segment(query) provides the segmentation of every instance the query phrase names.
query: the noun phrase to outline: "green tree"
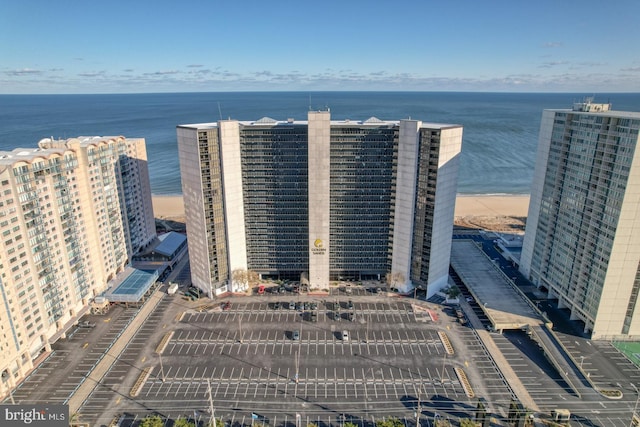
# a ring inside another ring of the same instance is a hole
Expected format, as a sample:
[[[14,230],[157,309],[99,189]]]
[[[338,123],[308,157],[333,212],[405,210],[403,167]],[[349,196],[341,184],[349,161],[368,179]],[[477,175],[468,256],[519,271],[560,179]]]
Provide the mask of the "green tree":
[[[440,418],[436,420],[434,424],[435,427],[451,427],[451,423],[446,419],[445,419]]]
[[[309,423],[308,422],[307,427],[319,427],[314,423]]]
[[[393,417],[387,419],[376,421],[376,427],[404,427],[404,425],[402,421],[397,418]]]
[[[187,420],[187,419],[180,418],[176,420],[174,424],[174,427],[195,427],[195,423]]]
[[[160,416],[156,415],[150,415],[146,417],[145,417],[140,424],[140,427],[162,427],[164,426],[164,422],[162,418]]]
[[[458,287],[456,286],[449,286],[445,291],[446,294],[448,298],[453,299],[457,298],[460,294],[461,293]]]
[[[460,427],[477,427],[477,423],[474,421],[468,418],[466,418],[460,420]]]
[[[358,427],[355,423],[349,422],[345,422],[343,425],[343,427]]]

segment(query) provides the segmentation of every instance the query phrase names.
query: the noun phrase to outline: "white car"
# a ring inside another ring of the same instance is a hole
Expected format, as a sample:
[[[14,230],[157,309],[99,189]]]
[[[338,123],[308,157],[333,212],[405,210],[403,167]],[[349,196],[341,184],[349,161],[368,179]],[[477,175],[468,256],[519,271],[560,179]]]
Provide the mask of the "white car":
[[[347,330],[343,330],[342,333],[342,340],[345,341],[349,341],[349,334]]]

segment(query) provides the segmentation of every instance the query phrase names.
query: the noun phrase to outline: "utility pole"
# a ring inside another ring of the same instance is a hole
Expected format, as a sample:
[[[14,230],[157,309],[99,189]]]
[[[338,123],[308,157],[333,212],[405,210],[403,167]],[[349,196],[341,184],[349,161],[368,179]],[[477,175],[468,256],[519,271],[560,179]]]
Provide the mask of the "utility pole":
[[[632,383],[630,383],[633,388],[635,391],[637,396],[632,415],[630,425],[632,427],[634,427],[634,423],[636,415],[637,408],[638,406],[638,402],[640,399],[640,393],[637,387]]]
[[[163,383],[166,381],[165,375],[163,367],[162,358],[161,353],[158,353],[159,357],[161,373],[161,379]]]
[[[211,414],[210,427],[216,427],[215,412],[215,410],[213,404],[212,392],[211,388],[210,379],[207,379],[208,398],[209,402],[209,410]]]
[[[243,337],[242,322],[242,318],[240,315],[239,320],[239,331],[240,337],[239,342],[242,343],[243,343]]]
[[[417,403],[416,414],[416,427],[419,427],[420,425],[421,404],[421,390],[422,384],[420,384],[420,387],[418,391]]]
[[[443,359],[442,373],[441,378],[441,382],[444,383],[445,371],[445,366],[447,353],[445,352]]]
[[[368,315],[367,318],[363,320],[365,320],[366,325],[365,336],[364,342],[367,343],[368,341],[368,334],[369,328],[370,318]],[[362,317],[364,318],[364,316]]]
[[[299,380],[299,352],[300,351],[296,350],[295,355],[295,383],[298,384]]]

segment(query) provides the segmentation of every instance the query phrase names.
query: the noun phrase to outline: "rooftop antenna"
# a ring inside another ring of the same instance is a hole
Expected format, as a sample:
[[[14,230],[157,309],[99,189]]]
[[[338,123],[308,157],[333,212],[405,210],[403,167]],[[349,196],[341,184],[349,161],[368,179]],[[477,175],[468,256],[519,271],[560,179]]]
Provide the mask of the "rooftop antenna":
[[[221,106],[219,101],[217,104],[218,106],[220,121],[224,120],[223,119],[221,111]]]

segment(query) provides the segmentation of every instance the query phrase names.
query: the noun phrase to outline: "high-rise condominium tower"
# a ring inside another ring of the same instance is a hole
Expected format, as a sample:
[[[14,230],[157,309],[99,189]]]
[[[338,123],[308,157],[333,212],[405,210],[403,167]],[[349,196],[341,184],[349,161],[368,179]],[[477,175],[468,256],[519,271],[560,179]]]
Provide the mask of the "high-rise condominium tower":
[[[308,112],[308,121],[262,119],[250,122],[230,120],[204,124],[182,125],[177,129],[182,181],[189,239],[192,282],[211,296],[242,289],[246,283],[241,273],[252,271],[264,277],[308,281],[311,289],[327,288],[331,280],[361,280],[391,277],[393,285],[403,291],[419,285],[431,294],[447,284],[448,270],[462,128],[456,125],[431,124],[413,120],[387,121],[371,118],[365,121],[331,121],[329,112]]]
[[[640,123],[640,113],[612,111],[609,104],[595,104],[589,101],[573,105],[573,109],[544,111],[541,122],[538,151],[520,270],[539,287],[548,290],[549,296],[558,299],[559,306],[569,308],[572,318],[584,321],[586,331],[592,331],[592,338],[620,339],[640,336],[640,305],[638,301],[640,286],[640,153],[638,146]]]
[[[68,329],[88,307],[90,299],[105,290],[109,281],[129,264],[132,255],[149,244],[156,237],[147,165],[144,139],[126,139],[122,137],[81,137],[65,140],[43,139],[36,148],[0,152],[0,363],[0,395],[5,395],[33,366],[33,360]]]

